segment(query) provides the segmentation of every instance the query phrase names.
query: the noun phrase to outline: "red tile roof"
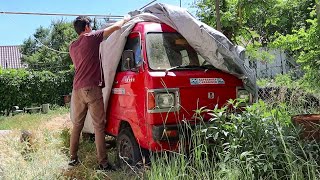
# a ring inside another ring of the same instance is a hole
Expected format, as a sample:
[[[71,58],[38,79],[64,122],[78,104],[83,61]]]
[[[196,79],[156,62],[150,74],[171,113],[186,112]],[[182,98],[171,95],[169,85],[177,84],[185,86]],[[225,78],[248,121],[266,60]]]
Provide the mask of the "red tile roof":
[[[20,47],[18,46],[0,46],[0,66],[3,68],[23,68],[27,66],[23,64],[21,62],[22,53],[21,55],[20,51]]]

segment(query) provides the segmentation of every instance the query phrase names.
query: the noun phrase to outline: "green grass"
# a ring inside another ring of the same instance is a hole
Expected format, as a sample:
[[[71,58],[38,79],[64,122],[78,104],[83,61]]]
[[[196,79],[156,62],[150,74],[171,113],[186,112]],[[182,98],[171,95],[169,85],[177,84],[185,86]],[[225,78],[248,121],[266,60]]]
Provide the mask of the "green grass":
[[[14,116],[0,116],[0,130],[4,130],[23,129],[36,129],[41,122],[44,122],[49,121],[56,116],[65,114],[70,111],[69,110],[68,108],[60,107],[51,110],[46,114],[37,113],[31,114],[24,113],[22,114],[18,114]]]
[[[82,140],[79,147],[78,155],[81,162],[81,164],[73,169],[68,171],[65,171],[63,174],[65,178],[70,179],[101,179],[124,180],[136,179],[139,177],[131,171],[127,171],[123,170],[120,169],[115,172],[105,172],[97,170],[96,169],[97,165],[96,158],[96,151],[94,142],[93,142],[89,140]],[[64,129],[61,134],[61,136],[60,136],[63,141],[63,145],[65,149],[67,149],[69,144],[70,134],[70,130],[68,129]],[[107,152],[109,161],[113,164],[115,164],[116,154],[116,150],[113,148],[108,148]]]
[[[67,158],[61,151],[60,148],[58,148],[61,141],[55,137],[58,135],[54,132],[47,131],[41,132],[33,132],[32,143],[24,142],[20,142],[20,133],[16,131],[4,137],[2,137],[0,141],[0,164],[1,170],[0,175],[0,179],[57,179],[62,177],[61,173],[66,166]]]
[[[47,129],[40,126],[42,124],[48,123],[54,118],[68,115],[69,109],[63,108],[57,108],[46,114],[21,114],[14,116],[4,117],[0,117],[0,129],[11,130],[13,132],[6,136],[0,137],[0,179],[84,179],[111,179],[115,180],[119,179],[137,179],[137,175],[130,171],[119,170],[115,172],[105,172],[96,170],[97,165],[95,145],[93,141],[81,140],[79,148],[79,157],[81,161],[80,165],[71,170],[67,169],[67,165],[69,157],[69,151],[70,129],[62,124],[60,129]],[[20,142],[21,133],[20,129],[28,130],[32,134],[30,142]],[[109,160],[113,163],[115,162],[115,149],[111,147],[108,151]]]
[[[182,148],[180,152],[168,154],[163,153],[161,158],[153,158],[151,170],[146,172],[147,179],[157,180],[166,179],[170,180],[183,179],[227,179],[247,179],[288,179],[295,180],[306,179],[315,180],[320,177],[320,145],[314,141],[305,140],[300,138],[298,129],[293,126],[290,119],[290,107],[279,105],[276,109],[271,108],[266,104],[260,101],[241,113],[229,113],[227,108],[209,110],[212,116],[210,124],[207,127],[194,130],[190,147],[186,149]],[[201,113],[199,112],[199,119]]]
[[[43,122],[48,122],[55,117],[67,114],[68,110],[63,108],[54,110],[47,114],[24,114],[11,117],[0,117],[0,127],[6,129],[13,129],[13,133],[0,139],[0,179],[120,179],[140,179],[165,180],[206,179],[230,180],[245,179],[289,179],[293,180],[308,179],[317,179],[320,175],[320,145],[312,141],[306,141],[299,138],[299,131],[292,126],[290,117],[294,109],[282,104],[276,106],[260,102],[248,108],[241,114],[227,112],[227,109],[220,109],[210,110],[212,117],[211,126],[200,129],[196,129],[193,133],[191,144],[188,149],[182,147],[180,152],[156,154],[152,156],[152,164],[150,168],[134,172],[130,170],[119,170],[115,172],[104,172],[95,170],[97,166],[95,144],[91,141],[81,140],[79,150],[80,165],[71,170],[66,170],[68,159],[70,132],[69,126],[55,131],[43,129],[39,125]],[[31,143],[20,142],[20,129],[31,129],[33,135]],[[116,155],[115,148],[108,149],[109,160],[114,164]],[[200,111],[198,115],[201,120]]]

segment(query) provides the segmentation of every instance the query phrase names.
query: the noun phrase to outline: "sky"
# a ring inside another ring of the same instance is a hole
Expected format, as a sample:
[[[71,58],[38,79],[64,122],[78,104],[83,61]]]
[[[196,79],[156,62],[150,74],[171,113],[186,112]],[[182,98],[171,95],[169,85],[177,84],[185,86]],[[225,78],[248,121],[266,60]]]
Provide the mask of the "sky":
[[[0,12],[29,12],[52,13],[77,14],[91,14],[114,15],[122,16],[133,10],[139,9],[153,0],[0,0]],[[34,33],[37,28],[41,26],[46,27],[50,27],[51,21],[63,19],[72,21],[75,17],[57,16],[45,16],[23,15],[15,15],[0,13],[0,46],[11,45],[20,45],[29,37]],[[195,0],[181,0],[181,4],[183,8],[187,8],[193,15],[195,13],[195,9],[190,8]],[[179,6],[180,4],[180,0],[158,0],[155,2],[169,4]]]

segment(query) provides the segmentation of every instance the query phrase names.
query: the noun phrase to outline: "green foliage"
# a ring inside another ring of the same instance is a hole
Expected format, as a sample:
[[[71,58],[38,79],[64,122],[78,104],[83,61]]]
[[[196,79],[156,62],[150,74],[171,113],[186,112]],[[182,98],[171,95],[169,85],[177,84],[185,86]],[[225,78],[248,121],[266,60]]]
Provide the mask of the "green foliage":
[[[21,48],[22,55],[22,62],[28,64],[28,69],[39,70],[48,70],[52,72],[56,72],[62,70],[68,70],[72,62],[68,52],[69,46],[70,43],[78,37],[74,30],[72,24],[63,20],[53,21],[50,28],[45,28],[40,26],[33,35],[33,37],[30,37],[26,40],[24,42]]]
[[[190,154],[185,154],[183,148],[180,152],[172,154],[172,157],[165,155],[161,158],[153,158],[151,170],[147,173],[147,177],[151,179],[317,179],[320,174],[319,170],[320,156],[320,146],[314,141],[310,141],[302,140],[299,135],[299,130],[292,125],[288,107],[284,105],[279,105],[275,110],[261,101],[240,111],[237,106],[237,102],[230,101],[229,107],[217,108],[211,110],[201,109],[197,111],[197,118],[202,119],[202,113],[208,113],[211,117],[208,124],[203,124],[195,129],[192,133],[190,149],[186,151]]]
[[[310,19],[310,13],[315,5],[314,0],[270,0],[266,1],[254,0],[220,0],[220,4],[222,31],[228,38],[234,41],[238,41],[241,39],[245,38],[245,41],[256,41],[265,45],[273,40],[273,35],[277,32],[284,35],[291,33],[293,29],[298,29],[302,27],[308,27],[307,19]],[[215,0],[197,0],[195,5],[198,9],[197,14],[200,20],[214,27],[216,22],[215,9]]]
[[[279,74],[274,77],[276,78],[270,79],[260,79],[257,81],[257,85],[262,88],[271,87],[275,88],[286,89],[284,90],[286,93],[290,92],[294,92],[294,95],[296,92],[296,96],[302,96],[302,98],[305,98],[305,96],[313,96],[319,98],[320,96],[320,86],[317,86],[314,81],[310,80],[311,78],[307,76],[311,73],[308,73],[302,77],[301,78],[297,78],[294,72],[290,72],[286,74]],[[280,94],[273,94],[273,98],[274,97],[280,96]],[[294,102],[298,104],[303,102]],[[313,102],[308,102],[311,103]]]
[[[73,70],[61,71],[55,74],[51,72],[47,71],[30,71],[23,69],[0,69],[0,97],[1,101],[0,106],[0,111],[9,110],[13,106],[17,105],[22,108],[28,106],[30,106],[34,103],[39,105],[44,103],[57,104],[62,104],[63,100],[62,95],[69,94],[72,90],[72,86]]]
[[[308,174],[303,174],[303,172],[308,170],[309,166],[296,167],[309,161],[317,165],[320,159],[319,154],[319,148],[315,142],[310,142],[300,141],[299,132],[292,125],[289,112],[286,106],[282,105],[278,106],[277,109],[271,109],[261,101],[253,106],[248,107],[241,113],[227,113],[226,109],[215,109],[212,113],[211,123],[206,132],[206,137],[213,140],[215,144],[213,149],[215,154],[224,161],[226,157],[237,163],[244,163],[252,168],[255,177],[268,177],[271,173],[276,178],[280,178],[290,174],[298,178],[306,177],[310,178]],[[303,169],[302,173],[294,171]]]
[[[303,69],[306,73],[304,79],[306,81],[302,82],[307,86],[313,86],[320,87],[320,49],[319,51],[320,43],[319,39],[320,35],[320,29],[316,19],[312,20],[307,20],[311,24],[309,28],[302,28],[296,31],[292,34],[284,36],[280,35],[277,39],[272,45],[275,47],[280,47],[286,50],[291,54],[298,60],[296,61],[302,65]]]
[[[251,44],[246,47],[246,53],[250,56],[248,57],[250,60],[254,60],[264,62],[269,62],[269,63],[274,61],[275,57],[273,54],[269,53],[269,49],[265,48],[259,48],[259,46]]]
[[[219,0],[220,8],[222,31],[229,39],[235,43],[247,47],[247,53],[251,60],[258,60],[269,61],[272,57],[269,52],[259,49],[262,47],[266,47],[277,38],[276,34],[286,35],[291,34],[294,30],[302,28],[309,28],[311,24],[306,21],[314,16],[311,13],[315,6],[315,0],[269,0],[265,1],[257,0]],[[198,9],[197,14],[200,20],[213,27],[216,27],[215,0],[197,0],[195,5]]]
[[[277,75],[275,78],[275,82],[278,86],[282,86],[290,88],[296,87],[294,86],[298,85],[298,81],[294,81],[290,75],[291,74],[286,74],[284,75]]]

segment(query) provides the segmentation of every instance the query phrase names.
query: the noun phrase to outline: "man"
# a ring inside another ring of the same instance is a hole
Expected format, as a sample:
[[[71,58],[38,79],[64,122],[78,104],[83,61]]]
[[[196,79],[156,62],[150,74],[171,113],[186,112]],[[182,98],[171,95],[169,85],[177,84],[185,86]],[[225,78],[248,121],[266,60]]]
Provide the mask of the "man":
[[[95,135],[95,141],[97,153],[97,157],[99,165],[98,168],[102,170],[114,170],[113,166],[108,162],[107,158],[105,140],[105,114],[102,93],[103,79],[102,79],[100,62],[99,57],[99,46],[103,39],[109,36],[115,31],[120,29],[129,19],[128,17],[115,23],[111,26],[104,29],[93,32],[90,25],[91,21],[89,17],[79,16],[73,21],[74,28],[78,35],[78,39],[70,44],[69,50],[71,58],[75,67],[75,74],[73,84],[72,100],[74,108],[73,123],[73,127],[70,140],[70,151],[71,159],[68,165],[72,167],[79,164],[79,159],[77,154],[79,143],[80,134],[84,125],[84,123],[88,110],[92,117]]]

